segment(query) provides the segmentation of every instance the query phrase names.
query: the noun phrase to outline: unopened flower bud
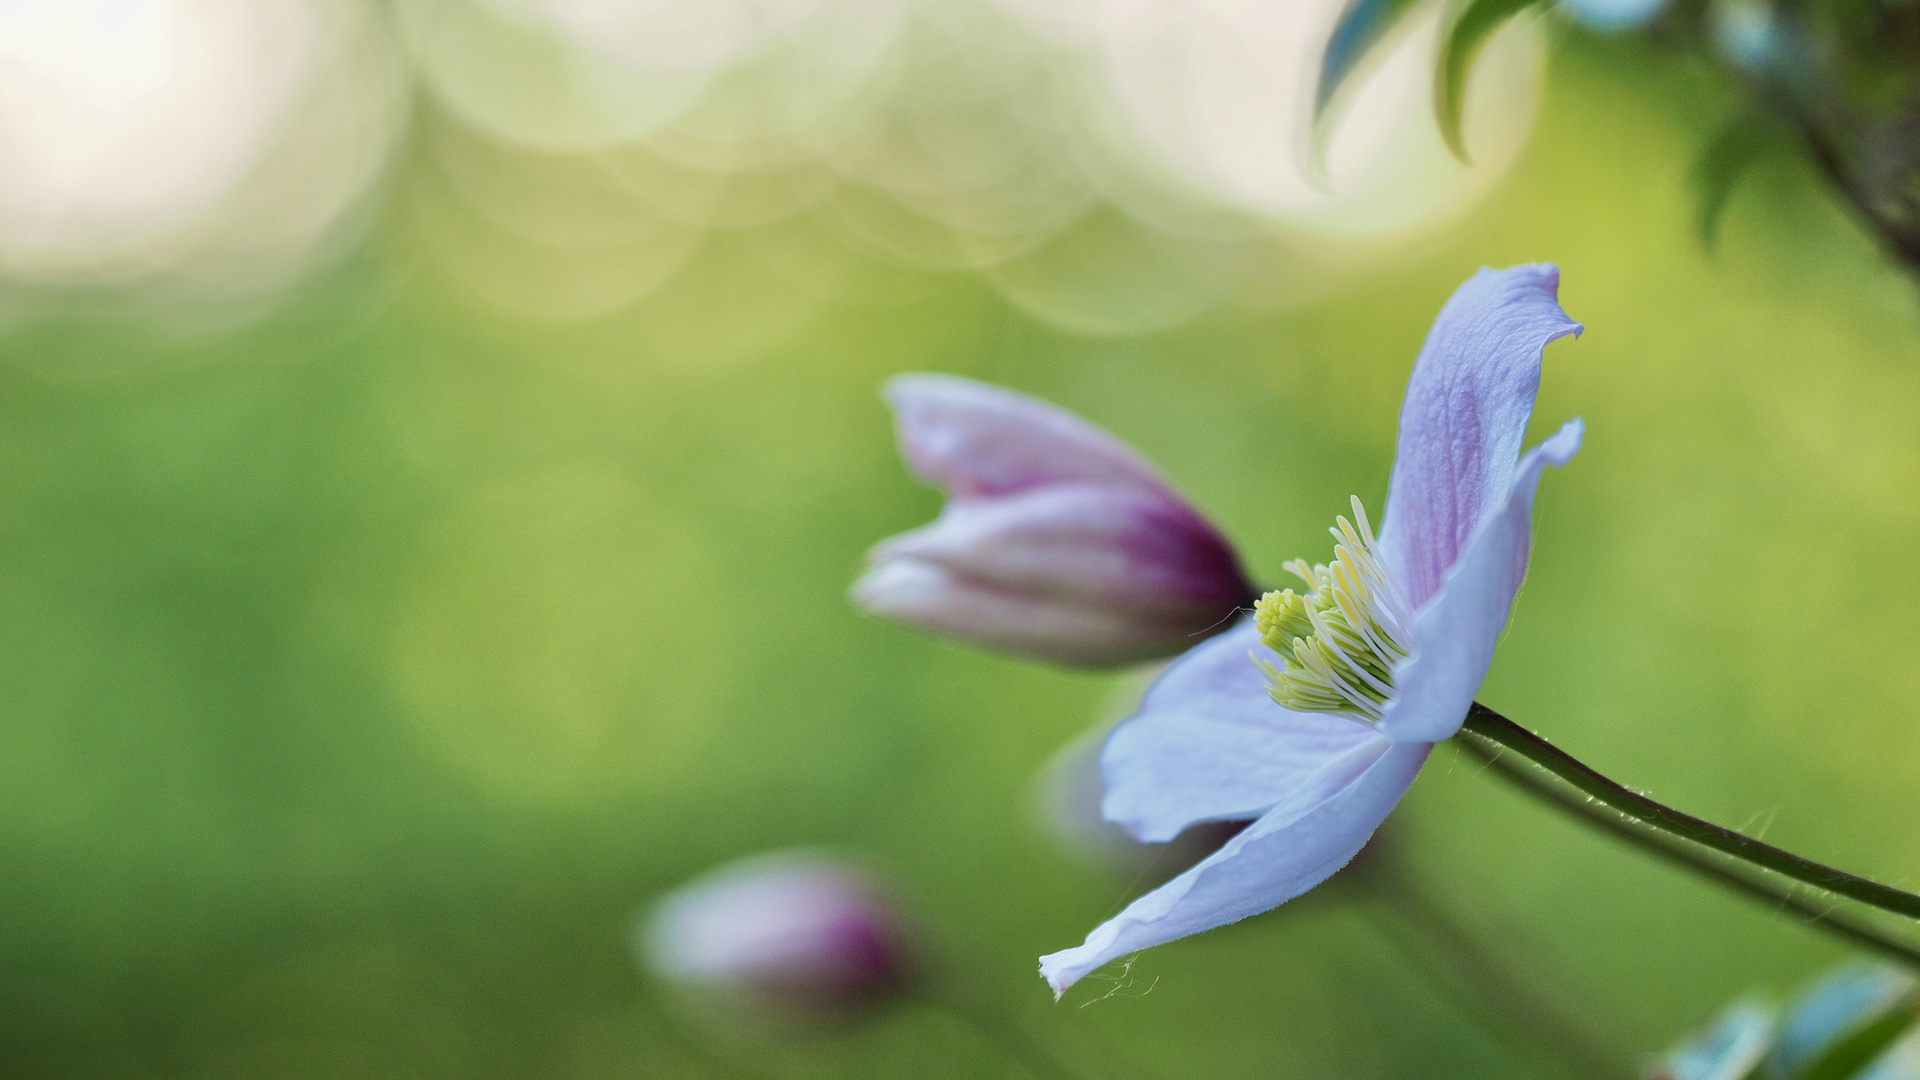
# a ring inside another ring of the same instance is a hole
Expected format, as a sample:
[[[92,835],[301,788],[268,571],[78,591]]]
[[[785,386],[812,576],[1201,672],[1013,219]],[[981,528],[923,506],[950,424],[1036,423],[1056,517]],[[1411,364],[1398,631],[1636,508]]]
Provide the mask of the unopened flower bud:
[[[1011,653],[1071,664],[1106,666],[1172,655],[1230,623],[1229,615],[1255,595],[1226,540],[1133,450],[1108,433],[1055,406],[997,387],[944,375],[907,375],[890,380],[885,394],[896,414],[901,453],[915,474],[945,489],[950,501],[934,523],[883,542],[870,551],[870,570],[853,587],[853,599],[867,611],[940,634]]]
[[[853,1020],[911,989],[915,967],[905,927],[891,903],[867,875],[828,854],[790,850],[752,857],[716,870],[671,892],[647,917],[640,931],[641,960],[657,974],[726,1019],[748,1026],[785,1026]]]

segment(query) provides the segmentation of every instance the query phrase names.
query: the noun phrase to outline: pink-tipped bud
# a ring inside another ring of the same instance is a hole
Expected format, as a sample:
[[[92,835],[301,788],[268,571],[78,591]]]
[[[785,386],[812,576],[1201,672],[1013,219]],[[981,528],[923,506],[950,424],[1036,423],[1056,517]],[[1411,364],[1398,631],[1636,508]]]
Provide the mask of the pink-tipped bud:
[[[888,382],[885,394],[896,415],[901,452],[914,473],[947,491],[949,503],[934,523],[882,542],[870,552],[870,570],[853,586],[854,601],[873,613],[930,631],[1010,653],[1090,667],[1120,664],[1177,654],[1229,623],[1232,612],[1255,595],[1227,541],[1131,448],[1102,430],[1055,406],[994,386],[945,375],[903,375]]]
[[[891,903],[867,875],[829,854],[789,850],[751,857],[708,873],[670,893],[648,916],[640,931],[641,960],[662,979],[693,996],[724,1019],[752,1026],[830,1023],[858,1018],[912,988],[914,963],[906,932]]]

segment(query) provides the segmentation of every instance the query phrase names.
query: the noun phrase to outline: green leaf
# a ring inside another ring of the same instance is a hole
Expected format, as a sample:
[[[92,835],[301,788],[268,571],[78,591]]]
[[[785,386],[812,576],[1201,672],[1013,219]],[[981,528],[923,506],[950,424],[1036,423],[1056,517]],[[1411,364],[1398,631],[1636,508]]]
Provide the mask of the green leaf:
[[[1461,128],[1465,93],[1473,62],[1489,38],[1508,21],[1528,8],[1546,0],[1469,0],[1464,9],[1444,38],[1436,68],[1435,104],[1437,117],[1443,136],[1457,158],[1464,163],[1470,160],[1464,142]]]
[[[1897,1007],[1861,1026],[1836,1042],[1794,1074],[1792,1080],[1848,1080],[1876,1059],[1920,1020],[1920,1003],[1910,996]]]
[[[1314,116],[1317,121],[1345,81],[1393,27],[1417,4],[1420,0],[1351,0],[1335,26],[1323,54],[1315,101]]]
[[[1777,121],[1762,113],[1748,112],[1737,116],[1726,124],[1705,147],[1691,170],[1691,180],[1698,199],[1697,222],[1703,242],[1710,248],[1716,243],[1720,224],[1740,177],[1783,133]]]

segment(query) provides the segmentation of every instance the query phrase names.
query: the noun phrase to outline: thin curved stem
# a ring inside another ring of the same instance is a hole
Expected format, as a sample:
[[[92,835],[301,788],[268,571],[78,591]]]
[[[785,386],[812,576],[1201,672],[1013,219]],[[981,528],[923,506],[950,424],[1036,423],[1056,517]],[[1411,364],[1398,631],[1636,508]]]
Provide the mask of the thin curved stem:
[[[986,1043],[1038,1080],[1082,1080],[1083,1074],[1065,1063],[1052,1050],[1013,1019],[996,1010],[985,1009],[951,995],[936,993],[922,994],[922,1000],[943,1010],[969,1028]]]
[[[1619,785],[1506,717],[1476,702],[1469,711],[1463,729],[1507,748],[1550,771],[1593,798],[1650,827],[1673,834],[1823,890],[1914,919],[1920,919],[1920,896],[1827,866],[1671,808]]]
[[[1884,251],[1902,264],[1909,273],[1920,273],[1920,240],[1883,210],[1875,201],[1872,191],[1863,184],[1846,162],[1844,154],[1835,139],[1803,108],[1794,107],[1787,110],[1814,164],[1860,223],[1877,239]]]
[[[1920,948],[1892,937],[1868,923],[1809,902],[1761,876],[1744,873],[1702,854],[1690,845],[1651,828],[1557,782],[1542,770],[1521,766],[1501,753],[1501,747],[1470,733],[1454,740],[1463,752],[1485,764],[1499,778],[1566,813],[1612,834],[1619,840],[1776,910],[1787,910],[1803,917],[1807,924],[1870,951],[1879,953],[1920,972]]]
[[[1390,854],[1386,857],[1362,855],[1361,871],[1374,887],[1366,889],[1364,911],[1448,1000],[1463,1009],[1515,1053],[1578,1080],[1627,1076],[1632,1070],[1592,1040],[1567,1012],[1566,1003],[1543,994],[1537,958],[1532,966],[1515,965],[1502,951],[1476,932],[1444,901],[1418,871]]]

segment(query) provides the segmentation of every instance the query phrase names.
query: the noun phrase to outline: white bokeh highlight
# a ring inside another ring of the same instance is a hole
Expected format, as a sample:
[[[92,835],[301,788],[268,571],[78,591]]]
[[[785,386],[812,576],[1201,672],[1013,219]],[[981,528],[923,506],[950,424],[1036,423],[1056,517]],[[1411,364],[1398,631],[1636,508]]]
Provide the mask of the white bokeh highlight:
[[[1499,181],[1524,144],[1538,102],[1542,51],[1539,29],[1525,19],[1496,34],[1478,62],[1465,113],[1472,165],[1449,155],[1432,120],[1432,66],[1441,13],[1429,9],[1393,33],[1318,128],[1310,106],[1320,55],[1343,0],[436,0],[0,0],[0,278],[34,295],[112,294],[162,300],[266,296],[350,247],[378,196],[397,196],[408,238],[478,303],[521,318],[582,321],[631,311],[687,281],[716,239],[764,251],[776,277],[799,265],[819,299],[864,302],[975,278],[1039,319],[1085,334],[1154,332],[1221,306],[1291,304],[1315,297],[1456,216]],[[416,141],[401,184],[381,184],[407,131]]]
[[[397,56],[368,8],[309,0],[8,0],[0,3],[0,279],[40,290],[147,289],[169,296],[227,297],[261,292],[296,276],[314,260],[383,172],[402,125],[405,96]]]

